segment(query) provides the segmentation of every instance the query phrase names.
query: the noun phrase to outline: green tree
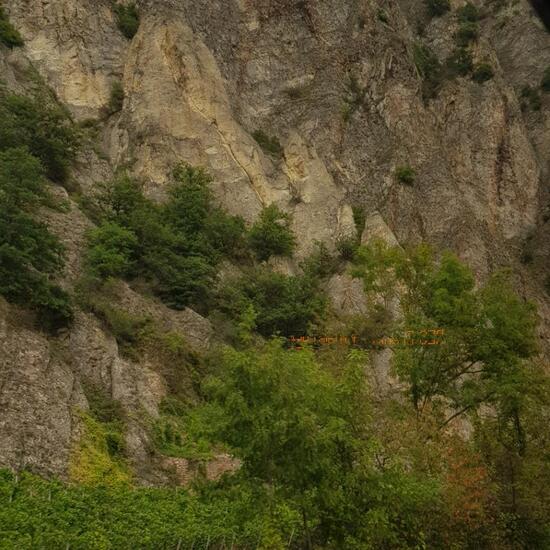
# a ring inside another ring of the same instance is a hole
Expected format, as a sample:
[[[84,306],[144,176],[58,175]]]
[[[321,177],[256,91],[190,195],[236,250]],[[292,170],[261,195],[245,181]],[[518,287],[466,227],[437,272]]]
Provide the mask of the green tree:
[[[300,513],[302,523],[299,538],[304,547],[369,548],[408,548],[426,541],[427,534],[418,528],[421,523],[427,528],[426,515],[437,502],[437,487],[417,479],[406,479],[398,469],[390,469],[386,472],[376,471],[372,462],[373,442],[369,436],[370,419],[362,365],[364,358],[359,354],[352,354],[347,362],[334,373],[319,366],[312,351],[285,351],[279,341],[272,341],[263,348],[240,352],[228,349],[223,356],[218,375],[207,379],[203,386],[210,407],[215,406],[210,425],[221,441],[230,446],[243,462],[239,476],[266,485],[273,500],[287,502]]]
[[[444,328],[445,334],[441,345],[429,347],[411,347],[398,350],[395,357],[395,366],[399,374],[409,383],[412,400],[417,410],[422,411],[427,404],[450,407],[455,411],[449,418],[442,420],[442,424],[467,411],[477,410],[482,403],[490,404],[504,414],[508,407],[522,394],[530,390],[525,362],[536,352],[535,337],[536,317],[533,306],[520,300],[513,291],[504,273],[496,274],[477,290],[474,285],[474,278],[471,270],[450,253],[444,253],[438,263],[428,248],[422,246],[408,254],[398,249],[393,249],[378,241],[360,251],[354,274],[362,278],[367,293],[393,297],[399,295],[403,313],[403,329],[417,332],[437,328]],[[400,290],[402,284],[406,290]]]
[[[0,150],[17,147],[27,147],[32,155],[40,159],[45,169],[47,177],[57,182],[63,183],[67,180],[69,167],[76,154],[78,143],[77,135],[66,114],[58,107],[43,99],[32,99],[24,96],[0,94],[0,116],[2,123],[0,130]]]
[[[88,209],[95,221],[102,225],[90,233],[87,263],[91,275],[104,279],[110,276],[129,278],[139,276],[149,283],[153,291],[169,306],[178,309],[191,305],[203,313],[208,309],[216,277],[216,267],[222,258],[243,256],[245,251],[244,223],[241,218],[229,215],[214,205],[210,189],[211,177],[202,169],[180,164],[173,172],[166,203],[158,204],[146,198],[139,183],[124,173],[105,185]]]
[[[249,234],[250,245],[259,261],[263,261],[269,259],[272,255],[291,256],[295,247],[295,238],[290,228],[290,216],[279,209],[276,205],[273,204],[263,209],[258,220],[251,228]]]
[[[110,277],[126,277],[131,275],[134,263],[138,241],[134,233],[112,222],[104,222],[101,226],[91,231],[88,236],[89,247],[86,256],[86,263],[90,273],[94,276],[104,279]]]
[[[0,292],[8,301],[28,306],[37,311],[40,323],[44,328],[54,330],[69,323],[73,317],[68,294],[51,282],[50,278],[60,274],[63,266],[63,248],[56,237],[51,234],[46,226],[35,219],[35,212],[38,206],[53,204],[45,189],[45,179],[41,163],[24,148],[17,148],[0,151]]]
[[[323,318],[327,305],[327,300],[320,286],[320,280],[308,274],[295,276],[288,276],[272,272],[267,269],[259,268],[248,273],[242,278],[227,285],[223,288],[218,301],[219,306],[231,319],[240,318],[249,307],[253,308],[256,315],[255,322],[258,332],[262,335],[268,337],[278,334],[287,336],[307,334],[309,327]]]

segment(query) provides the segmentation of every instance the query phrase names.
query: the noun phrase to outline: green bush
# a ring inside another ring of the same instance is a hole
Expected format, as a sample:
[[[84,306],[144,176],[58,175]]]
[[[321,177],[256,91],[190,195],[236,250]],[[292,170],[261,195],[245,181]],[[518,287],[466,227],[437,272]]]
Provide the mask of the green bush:
[[[529,108],[535,111],[539,111],[542,106],[542,101],[538,90],[527,85],[521,91],[521,106],[523,111]]]
[[[87,287],[88,295],[80,297],[80,304],[82,308],[95,314],[104,324],[106,328],[115,338],[119,347],[121,354],[132,359],[139,359],[139,351],[146,340],[153,330],[152,321],[149,317],[134,315],[116,307],[112,303],[115,296],[110,296],[107,294],[103,294],[101,287]]]
[[[457,10],[458,18],[460,22],[477,22],[480,18],[480,14],[478,9],[475,5],[469,2]]]
[[[494,71],[491,65],[487,63],[482,63],[475,66],[472,76],[473,80],[478,83],[481,84],[493,78],[494,74]]]
[[[443,15],[450,10],[451,6],[449,0],[425,0],[425,4],[429,15],[432,17],[438,17]]]
[[[425,102],[436,97],[441,85],[443,77],[442,67],[437,57],[429,47],[420,43],[416,43],[413,49],[414,63],[423,81],[422,90],[422,95]]]
[[[377,11],[377,17],[382,23],[387,24],[390,22],[389,17],[387,13],[384,9],[380,8]],[[364,22],[362,27],[360,28],[364,28],[366,22]]]
[[[2,123],[0,127],[0,151],[16,147],[27,147],[32,155],[40,159],[49,178],[57,182],[63,183],[67,180],[70,163],[75,159],[78,143],[78,137],[67,116],[59,107],[53,106],[46,101],[17,95],[5,95],[0,93],[0,119]]]
[[[133,232],[112,222],[104,222],[101,226],[91,231],[88,235],[89,248],[86,253],[85,262],[91,275],[103,279],[110,277],[126,277],[131,276],[138,245],[138,240]]]
[[[31,155],[26,148],[20,148],[0,150],[0,243],[0,292],[8,301],[29,307],[38,312],[38,319],[42,327],[48,330],[54,330],[70,323],[72,319],[72,311],[69,296],[60,288],[51,282],[52,278],[60,274],[63,266],[63,248],[56,237],[51,234],[45,224],[36,221],[34,214],[39,206],[50,205],[52,201],[45,188],[45,176],[39,160]]]
[[[123,418],[123,410],[120,402],[109,396],[105,390],[90,382],[83,382],[83,388],[89,407],[89,412],[98,422],[109,423],[122,422]]]
[[[338,271],[339,267],[338,259],[331,254],[325,244],[320,242],[316,242],[314,251],[300,264],[305,274],[316,279],[325,279]]]
[[[343,118],[345,122],[349,121],[352,115],[360,108],[364,107],[367,89],[368,88],[360,85],[358,78],[350,72],[345,83],[345,94],[342,112]]]
[[[218,300],[218,308],[231,319],[239,319],[251,305],[256,315],[255,322],[258,332],[262,335],[268,337],[277,334],[288,336],[293,335],[305,335],[310,324],[314,323],[323,317],[327,303],[326,299],[319,285],[319,280],[310,273],[298,276],[288,276],[272,272],[267,269],[261,268],[251,271],[239,280],[226,284],[220,293]]]
[[[446,62],[447,69],[450,76],[465,76],[471,73],[473,69],[473,60],[470,51],[466,48],[456,48]]]
[[[139,14],[134,2],[127,5],[119,4],[114,5],[114,11],[117,17],[117,24],[119,29],[126,38],[130,40],[134,37],[138,30],[139,26]]]
[[[544,72],[543,77],[541,81],[541,87],[544,92],[550,92],[550,67],[548,67]]]
[[[214,376],[207,379],[203,385],[214,438],[234,450],[242,461],[241,474],[264,486],[272,487],[272,494],[283,496],[300,511],[301,522],[296,533],[296,548],[343,549],[434,548],[420,526],[437,513],[438,491],[436,483],[405,476],[400,467],[377,468],[373,456],[382,447],[372,438],[363,363],[358,355],[354,355],[338,369],[322,368],[312,351],[285,351],[280,342],[274,341],[260,348],[241,352],[229,350],[223,355]],[[292,547],[287,540],[267,547],[280,549]]]
[[[9,48],[20,47],[24,45],[23,39],[17,30],[13,26],[10,22],[6,14],[0,5],[0,42]]]
[[[466,21],[461,23],[455,37],[459,47],[465,47],[478,38],[479,30],[478,24],[476,22]]]
[[[220,548],[234,544],[234,548],[282,548],[295,532],[297,522],[294,518],[296,514],[288,504],[272,498],[267,489],[235,480],[218,486],[210,484],[193,491],[180,487],[132,487],[122,483],[106,483],[114,477],[107,467],[118,468],[117,461],[104,459],[107,450],[103,449],[100,455],[105,461],[104,468],[97,468],[96,477],[86,476],[87,484],[65,484],[55,480],[45,480],[26,472],[15,474],[7,470],[0,470],[0,531],[2,535],[2,545],[5,549],[58,548],[105,550],[137,548],[150,549],[191,549]],[[96,439],[108,447],[105,434],[96,434]],[[98,473],[105,475],[105,483],[98,482]]]
[[[352,210],[355,227],[359,236],[363,233],[365,226],[366,219],[366,215],[364,207],[360,206],[352,206]]]
[[[415,171],[410,166],[401,166],[397,167],[395,173],[397,180],[401,183],[408,185],[413,185],[415,181],[416,175]]]
[[[109,106],[108,108],[110,115],[121,111],[123,106],[124,98],[124,90],[121,81],[114,81],[111,87]]]
[[[258,129],[251,134],[256,141],[265,152],[277,158],[283,157],[284,150],[278,138],[274,136],[269,136],[263,130]]]
[[[209,187],[211,180],[204,170],[180,164],[173,172],[167,202],[161,206],[147,199],[138,183],[125,175],[121,175],[105,186],[89,207],[89,211],[101,225],[89,235],[86,263],[89,275],[103,279],[112,276],[130,279],[140,277],[149,283],[152,289],[168,306],[178,309],[191,305],[204,312],[207,308],[216,276],[216,266],[223,257],[241,257],[245,254],[244,222],[238,217],[229,216],[213,205]]]
[[[356,252],[360,244],[359,239],[355,236],[349,236],[338,239],[336,246],[338,252],[341,259],[345,261],[353,261]]]
[[[261,261],[267,260],[274,255],[286,256],[291,257],[295,247],[295,238],[290,228],[290,216],[279,209],[276,205],[272,204],[262,210],[258,220],[254,224],[250,230],[249,235],[249,243],[257,258]]]

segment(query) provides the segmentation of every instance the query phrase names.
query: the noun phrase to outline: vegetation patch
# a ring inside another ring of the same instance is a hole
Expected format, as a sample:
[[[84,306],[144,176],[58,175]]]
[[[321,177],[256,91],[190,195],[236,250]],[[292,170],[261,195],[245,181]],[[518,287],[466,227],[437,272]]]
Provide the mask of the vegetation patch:
[[[138,31],[140,22],[139,13],[134,2],[126,5],[122,4],[116,4],[114,7],[114,11],[117,18],[117,24],[119,29],[126,38],[130,41]]]
[[[72,452],[69,467],[69,475],[72,481],[83,485],[102,486],[113,486],[126,485],[131,482],[131,475],[128,467],[123,457],[124,447],[120,425],[113,423],[101,423],[86,413],[81,411],[79,415],[83,432],[80,439],[76,444]]]
[[[342,110],[342,115],[345,122],[349,121],[354,113],[359,109],[364,107],[366,98],[366,94],[367,88],[360,85],[358,78],[354,74],[349,74],[345,86],[345,95]]]
[[[414,44],[413,53],[415,65],[419,74],[422,79],[422,96],[425,102],[436,97],[443,81],[443,73],[441,63],[433,51],[427,46],[420,43]]]
[[[276,158],[281,158],[284,153],[284,149],[280,143],[279,139],[274,136],[270,136],[261,130],[256,130],[252,135],[255,140],[259,144],[263,151],[271,155]]]
[[[473,58],[468,48],[460,47],[455,49],[446,62],[447,73],[450,77],[459,76],[466,76],[473,71]]]
[[[425,5],[428,13],[430,17],[439,17],[450,11],[451,8],[449,0],[425,0]]]
[[[101,280],[111,277],[122,277],[129,280],[139,277],[148,283],[153,291],[169,306],[178,309],[192,305],[201,312],[206,310],[216,276],[216,266],[223,257],[238,257],[245,250],[244,223],[241,218],[229,216],[213,205],[209,186],[212,180],[204,170],[180,164],[173,172],[168,201],[160,206],[145,197],[138,182],[123,174],[105,185],[102,190],[88,205],[89,214],[99,223],[99,227],[89,233],[89,245],[85,260],[88,274]]]
[[[123,106],[124,98],[124,90],[121,81],[114,81],[111,87],[110,98],[108,108],[109,114],[114,114],[121,111]]]
[[[156,449],[161,453],[168,456],[185,458],[192,461],[204,462],[212,459],[215,455],[211,440],[212,433],[211,426],[210,408],[196,408],[186,407],[182,402],[172,398],[166,398],[160,406],[161,416],[155,423],[153,429],[153,437]]]
[[[0,113],[2,120],[0,131],[0,194],[3,199],[0,203],[0,292],[8,301],[29,307],[37,312],[39,324],[44,329],[54,331],[70,323],[73,315],[70,298],[53,280],[61,275],[64,264],[64,250],[58,239],[50,232],[45,224],[37,220],[38,209],[44,207],[61,209],[62,205],[55,202],[47,191],[47,176],[64,182],[67,177],[69,163],[75,152],[77,137],[60,110],[26,97],[11,95],[0,95]]]
[[[411,186],[414,184],[416,178],[416,174],[414,169],[408,165],[404,165],[396,168],[395,176],[400,183]]]
[[[479,27],[477,22],[465,21],[461,22],[455,38],[458,46],[461,47],[465,47],[478,38],[479,32]]]
[[[2,7],[0,5],[0,42],[9,48],[20,47],[24,45],[23,39],[20,34],[13,26],[10,22],[7,15]]]
[[[88,381],[84,381],[83,385],[84,391],[89,407],[89,415],[98,422],[105,424],[111,424],[119,426],[123,424],[123,411],[120,403],[109,396],[105,390]]]
[[[360,244],[360,237],[356,235],[342,237],[337,240],[336,247],[340,257],[344,261],[352,261],[358,248]]]
[[[542,106],[542,102],[540,94],[537,89],[527,85],[521,91],[520,98],[521,96],[521,107],[523,111],[530,109],[534,111],[540,111]]]
[[[272,272],[265,268],[257,268],[251,270],[241,278],[225,285],[220,294],[218,308],[231,319],[240,319],[249,310],[253,310],[253,325],[262,336],[269,337],[278,334],[287,336],[298,334],[305,334],[309,327],[323,317],[327,306],[327,301],[320,287],[320,280],[314,277],[311,272],[302,275],[290,276]]]
[[[378,20],[385,24],[389,24],[390,20],[388,13],[384,10],[384,9],[380,8],[377,11],[377,16]],[[366,27],[365,26],[366,22],[365,21],[362,28]]]
[[[474,70],[472,75],[472,79],[478,84],[482,84],[492,79],[494,75],[494,71],[492,67],[489,63],[480,63],[474,67]]]
[[[259,261],[263,261],[267,260],[272,256],[282,256],[291,257],[293,253],[296,243],[295,237],[290,228],[291,220],[290,216],[286,213],[282,212],[276,205],[273,204],[264,208],[260,214],[259,218],[250,229],[248,237],[250,246]]]
[[[471,2],[467,2],[464,6],[460,7],[457,11],[458,20],[461,22],[475,22],[479,21],[480,17],[480,13],[478,8]]]
[[[57,183],[63,183],[67,181],[70,164],[74,160],[78,146],[78,135],[66,113],[58,106],[45,97],[32,98],[19,95],[7,95],[0,92],[0,118],[2,122],[0,129],[0,150],[5,150],[11,148],[26,147],[31,155],[39,159],[45,170],[46,176]]]

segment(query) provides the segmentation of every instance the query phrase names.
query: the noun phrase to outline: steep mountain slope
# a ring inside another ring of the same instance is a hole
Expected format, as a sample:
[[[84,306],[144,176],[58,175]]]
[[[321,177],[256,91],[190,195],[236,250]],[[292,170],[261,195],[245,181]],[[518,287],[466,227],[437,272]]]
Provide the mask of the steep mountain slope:
[[[162,201],[169,170],[179,161],[205,166],[213,176],[215,197],[230,212],[253,222],[263,206],[274,202],[293,215],[293,229],[298,238],[297,259],[305,257],[318,239],[333,248],[338,238],[355,233],[352,206],[363,206],[372,227],[402,244],[426,240],[440,249],[451,248],[474,267],[480,280],[499,267],[512,266],[520,294],[536,302],[541,319],[539,340],[544,348],[550,340],[550,297],[546,288],[550,258],[550,94],[542,94],[540,109],[533,109],[522,90],[528,85],[537,90],[546,68],[550,66],[550,37],[527,1],[477,2],[482,12],[477,39],[468,45],[474,65],[489,63],[495,76],[479,83],[469,75],[439,77],[433,97],[426,97],[427,72],[418,61],[419,43],[429,47],[443,63],[456,49],[457,11],[465,2],[452,1],[452,11],[430,20],[421,0],[340,1],[232,0],[217,2],[182,0],[139,0],[140,26],[132,40],[126,40],[118,28],[112,2],[103,0],[4,0],[4,8],[25,41],[23,49],[0,48],[1,79],[11,91],[22,92],[37,84],[33,69],[83,127],[93,118],[97,132],[80,152],[69,189],[55,188],[70,204],[69,212],[51,214],[50,225],[68,248],[65,287],[72,288],[80,274],[84,234],[92,224],[76,204],[77,193],[85,196],[122,166],[146,182],[147,195]],[[93,314],[79,312],[72,329],[52,338],[34,330],[23,311],[2,301],[0,312],[0,410],[0,464],[67,477],[71,450],[82,429],[73,407],[88,407],[82,381],[91,380],[133,413],[127,436],[128,451],[142,480],[157,483],[168,479],[163,465],[152,464],[147,431],[138,417],[141,410],[154,417],[167,386],[154,357],[127,358]],[[178,329],[195,349],[207,346],[213,329],[208,321],[189,309],[177,313],[123,285],[115,296],[131,310],[148,313],[169,331]],[[252,135],[259,130],[281,141],[283,155],[269,155]],[[125,97],[120,110],[109,109],[112,87],[120,81]],[[404,185],[395,175],[399,167],[411,167],[415,174],[413,185]],[[338,281],[333,281],[333,299],[338,302]],[[295,270],[297,261],[280,269]]]

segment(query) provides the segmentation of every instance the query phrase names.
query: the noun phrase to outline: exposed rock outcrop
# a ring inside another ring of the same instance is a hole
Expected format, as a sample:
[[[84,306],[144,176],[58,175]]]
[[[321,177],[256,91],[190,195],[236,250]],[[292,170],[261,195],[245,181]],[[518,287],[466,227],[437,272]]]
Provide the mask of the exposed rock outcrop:
[[[527,2],[476,2],[485,13],[473,51],[474,62],[490,61],[496,76],[482,85],[463,77],[443,81],[438,96],[426,104],[422,99],[420,79],[412,58],[415,40],[430,45],[442,60],[453,51],[457,22],[453,12],[429,22],[422,21],[422,0],[390,0],[384,4],[385,18],[380,18],[378,4],[364,0],[290,2],[282,0],[139,0],[141,23],[137,35],[129,42],[118,31],[110,0],[5,0],[2,4],[26,42],[22,51],[0,49],[0,73],[6,87],[19,93],[28,88],[33,66],[77,121],[95,118],[100,131],[96,146],[82,153],[73,172],[74,184],[84,195],[124,165],[146,182],[147,194],[162,201],[169,171],[179,161],[205,166],[213,176],[216,199],[229,211],[253,223],[263,205],[274,202],[293,215],[293,227],[298,239],[298,260],[308,254],[317,239],[332,248],[339,237],[355,233],[352,206],[361,206],[368,216],[362,239],[378,236],[395,245],[428,240],[439,249],[451,248],[474,267],[480,279],[498,267],[513,266],[521,292],[540,306],[542,346],[550,342],[550,298],[542,288],[550,263],[550,193],[548,185],[550,153],[550,95],[543,97],[540,112],[521,110],[521,90],[525,85],[538,86],[544,70],[550,63],[550,37]],[[0,463],[19,468],[27,465],[48,474],[65,475],[73,437],[74,407],[87,408],[80,380],[90,378],[131,411],[144,410],[153,417],[164,394],[162,377],[146,359],[133,361],[121,356],[116,342],[92,315],[80,313],[71,332],[52,339],[31,329],[22,311],[2,303],[0,313],[0,410]],[[206,348],[212,332],[209,322],[190,310],[177,313],[124,287],[120,299],[126,311],[153,316],[166,331],[177,330],[197,350]],[[71,287],[80,274],[82,241],[91,223],[69,196],[69,212],[48,214],[48,222],[69,251],[65,285]],[[360,287],[342,275],[329,283],[336,308],[363,312],[365,305]],[[128,451],[138,464],[148,462],[147,435],[139,423],[133,423],[128,433]],[[280,159],[266,153],[251,135],[258,128],[278,137],[284,150]],[[124,102],[121,112],[108,115],[111,86],[119,80],[124,85]],[[413,167],[417,176],[412,187],[399,183],[394,172],[402,164]],[[532,265],[522,265],[519,257],[528,237],[537,249]],[[418,22],[426,24],[421,37],[417,32]],[[297,266],[280,267],[291,273]]]

